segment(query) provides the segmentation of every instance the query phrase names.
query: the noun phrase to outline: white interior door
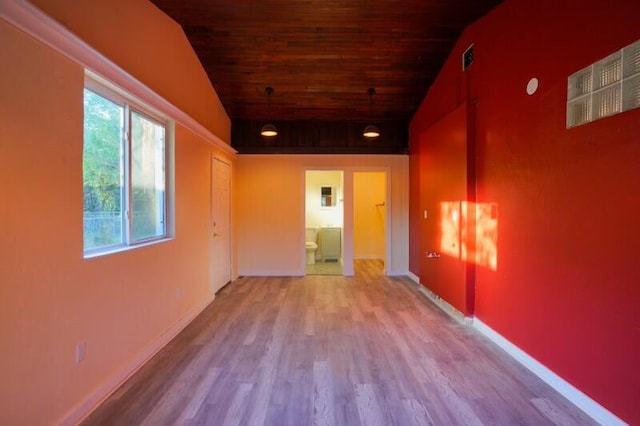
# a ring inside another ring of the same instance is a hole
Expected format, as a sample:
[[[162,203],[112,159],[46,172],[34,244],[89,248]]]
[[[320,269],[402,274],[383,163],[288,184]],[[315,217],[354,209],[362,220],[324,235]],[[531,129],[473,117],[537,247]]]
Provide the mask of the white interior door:
[[[214,294],[231,280],[231,243],[230,232],[231,228],[230,223],[230,165],[213,156],[212,161],[212,216],[213,238],[213,250],[212,269],[213,281],[212,285]]]

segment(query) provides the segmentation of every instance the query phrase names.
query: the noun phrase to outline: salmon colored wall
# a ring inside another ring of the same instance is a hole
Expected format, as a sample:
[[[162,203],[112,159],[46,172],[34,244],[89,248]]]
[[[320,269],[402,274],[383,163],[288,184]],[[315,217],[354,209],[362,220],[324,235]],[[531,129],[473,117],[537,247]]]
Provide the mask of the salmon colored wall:
[[[391,189],[392,239],[391,244],[392,258],[388,260],[387,268],[390,274],[406,274],[408,266],[408,156],[362,155],[240,155],[237,161],[238,261],[239,275],[305,275],[304,244],[305,170],[336,169],[344,170],[345,233],[353,226],[353,209],[352,204],[353,172],[370,169],[387,170],[391,173]],[[345,253],[349,250],[354,253],[345,234]]]
[[[91,259],[83,260],[82,209],[83,68],[0,20],[0,178],[3,201],[0,206],[0,261],[0,425],[26,425],[66,423],[79,419],[158,347],[164,336],[190,319],[212,300],[210,263],[210,159],[214,151],[212,145],[178,125],[175,134],[175,238],[159,244]],[[86,360],[76,365],[75,348],[79,342],[87,342]],[[171,83],[176,86],[189,81],[189,76],[182,76]],[[154,32],[152,19],[143,26],[144,30]],[[82,18],[88,22],[97,17],[89,13]],[[154,71],[163,75],[162,67]]]
[[[73,32],[116,64],[126,64],[126,71],[141,81],[164,98],[195,119],[224,141],[229,143],[231,123],[199,60],[190,45],[181,27],[167,16],[148,0],[94,0],[79,2],[64,0],[31,0],[32,3]],[[186,81],[183,76],[190,76]]]
[[[508,0],[464,32],[411,124],[412,147],[423,132],[466,100],[477,102],[477,202],[498,205],[497,270],[477,267],[475,313],[479,319],[619,417],[632,424],[640,424],[640,411],[637,406],[640,372],[636,367],[640,354],[640,329],[636,325],[640,304],[640,271],[637,266],[637,237],[640,233],[636,212],[640,206],[640,168],[636,165],[640,154],[640,109],[567,130],[565,126],[567,76],[639,39],[640,29],[634,17],[640,16],[640,2],[633,0],[608,1],[605,8],[583,6],[582,2],[528,1]],[[475,62],[467,73],[461,72],[461,54],[472,42],[475,47]],[[531,76],[540,80],[539,91],[530,97],[524,90]],[[420,183],[413,180],[412,195]]]
[[[238,230],[238,261],[239,275],[293,275],[300,274],[298,270],[299,266],[300,232],[305,228],[303,191],[304,185],[304,174],[287,156],[264,156],[260,158],[244,155],[238,157],[237,178],[238,221],[241,225]]]
[[[386,193],[387,177],[385,172],[359,172],[354,174],[354,246],[354,259],[378,259],[385,260],[386,220],[386,205],[382,206],[378,205],[386,202]]]

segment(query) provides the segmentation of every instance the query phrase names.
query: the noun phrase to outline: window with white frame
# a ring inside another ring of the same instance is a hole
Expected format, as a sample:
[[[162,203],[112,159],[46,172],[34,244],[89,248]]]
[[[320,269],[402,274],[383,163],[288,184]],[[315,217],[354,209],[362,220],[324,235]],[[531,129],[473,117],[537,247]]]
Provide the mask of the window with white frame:
[[[640,107],[640,40],[597,62],[568,77],[567,106],[567,128],[574,127],[618,113]]]
[[[84,206],[83,223],[85,256],[90,256],[167,238],[167,205],[166,141],[168,122],[117,93],[98,85],[87,84],[84,91],[84,124],[83,169]]]

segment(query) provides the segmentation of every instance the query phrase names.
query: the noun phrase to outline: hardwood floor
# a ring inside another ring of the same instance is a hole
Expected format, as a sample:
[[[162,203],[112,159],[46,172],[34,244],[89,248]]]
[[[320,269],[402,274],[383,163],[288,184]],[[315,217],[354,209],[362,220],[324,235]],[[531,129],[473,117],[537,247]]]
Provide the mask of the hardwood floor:
[[[587,416],[470,327],[456,323],[420,294],[408,278],[381,276],[381,261],[358,261],[355,277],[321,276],[271,278],[242,278],[223,289],[214,302],[175,339],[85,420],[84,425],[481,425],[584,425],[595,424]]]

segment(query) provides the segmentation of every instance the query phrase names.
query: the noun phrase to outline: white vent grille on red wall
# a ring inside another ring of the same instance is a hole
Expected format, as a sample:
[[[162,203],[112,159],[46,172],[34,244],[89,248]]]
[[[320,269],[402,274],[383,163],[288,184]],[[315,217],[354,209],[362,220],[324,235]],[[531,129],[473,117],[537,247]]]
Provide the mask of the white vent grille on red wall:
[[[567,120],[566,127],[570,128],[625,111],[640,107],[640,40],[576,73],[568,77],[567,99]]]

